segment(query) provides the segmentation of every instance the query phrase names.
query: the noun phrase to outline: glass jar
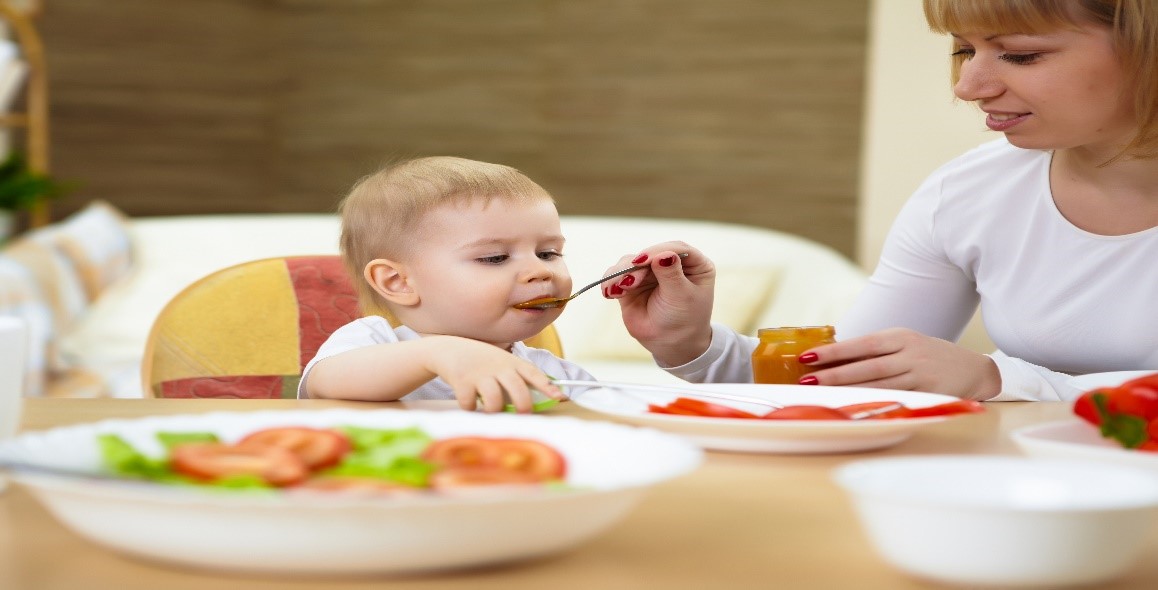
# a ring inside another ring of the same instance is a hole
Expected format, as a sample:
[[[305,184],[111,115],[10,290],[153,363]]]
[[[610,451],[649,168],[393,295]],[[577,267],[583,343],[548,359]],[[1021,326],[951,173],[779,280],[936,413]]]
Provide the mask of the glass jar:
[[[759,329],[758,334],[760,341],[752,355],[753,378],[755,383],[780,384],[797,384],[802,376],[813,369],[797,361],[798,355],[814,347],[835,342],[835,328],[831,326],[807,326],[803,327],[784,327]]]

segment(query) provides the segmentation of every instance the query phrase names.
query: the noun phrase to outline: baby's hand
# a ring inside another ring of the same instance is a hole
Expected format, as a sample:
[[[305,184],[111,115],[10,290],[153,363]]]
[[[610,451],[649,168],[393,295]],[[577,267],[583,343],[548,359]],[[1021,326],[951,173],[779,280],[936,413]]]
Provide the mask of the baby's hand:
[[[467,411],[476,409],[478,399],[482,401],[482,409],[486,412],[497,412],[502,411],[508,398],[518,413],[528,413],[532,411],[533,402],[531,389],[536,389],[551,399],[562,400],[567,398],[560,389],[551,383],[550,377],[533,364],[493,345],[464,338],[451,338],[436,358],[430,359],[430,369],[450,385],[460,406]]]

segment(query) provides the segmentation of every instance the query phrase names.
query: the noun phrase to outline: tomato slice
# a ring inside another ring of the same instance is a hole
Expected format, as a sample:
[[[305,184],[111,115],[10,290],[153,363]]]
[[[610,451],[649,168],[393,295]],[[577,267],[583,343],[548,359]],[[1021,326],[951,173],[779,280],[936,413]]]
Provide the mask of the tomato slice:
[[[847,405],[836,408],[850,417],[856,414],[863,412],[876,410],[890,406],[895,406],[898,402],[892,401],[879,401],[875,402],[867,402]],[[870,416],[862,419],[888,419],[909,417],[912,410],[902,404],[899,408]]]
[[[909,417],[922,417],[941,416],[968,413],[980,413],[985,411],[984,406],[979,402],[972,400],[962,400],[939,404],[922,408],[914,408],[910,409]]]
[[[438,473],[444,470],[473,469],[485,470],[496,469],[526,476],[536,481],[543,481],[562,478],[566,472],[566,464],[562,455],[552,447],[538,441],[526,439],[496,439],[480,437],[457,437],[434,441],[424,452],[422,458],[442,467],[431,477],[437,481]]]
[[[438,470],[430,476],[429,485],[436,490],[445,490],[459,488],[502,485],[526,485],[542,483],[542,479],[528,473],[496,467],[456,467]]]
[[[238,442],[237,446],[242,448],[270,446],[284,449],[298,456],[310,470],[316,470],[335,465],[351,450],[351,442],[345,434],[335,430],[300,427],[281,427],[265,429],[251,433]]]
[[[839,409],[825,406],[811,405],[793,405],[774,410],[768,414],[764,415],[762,419],[771,420],[850,420],[849,416]]]
[[[654,413],[674,415],[679,415],[701,417],[703,416],[696,412],[682,408],[678,408],[671,405],[661,406],[653,404],[649,404],[648,408],[650,412]]]
[[[171,452],[171,466],[175,471],[197,479],[212,481],[235,475],[251,475],[259,477],[274,486],[287,486],[303,481],[309,476],[309,469],[297,455],[287,450],[271,446],[257,446],[243,447],[218,443],[191,443],[174,446]]]
[[[668,404],[668,408],[674,408],[687,410],[701,416],[710,417],[736,418],[749,419],[755,419],[759,417],[754,414],[724,405],[710,403],[696,399],[684,397],[680,397]]]

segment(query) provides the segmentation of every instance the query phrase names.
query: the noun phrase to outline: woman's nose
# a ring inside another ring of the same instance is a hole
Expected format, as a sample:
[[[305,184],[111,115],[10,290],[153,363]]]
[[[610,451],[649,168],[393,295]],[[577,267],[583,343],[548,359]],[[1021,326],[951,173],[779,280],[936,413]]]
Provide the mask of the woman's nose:
[[[975,57],[964,61],[961,65],[958,79],[953,88],[954,95],[964,101],[975,101],[989,99],[999,95],[1004,89],[992,66],[985,63]]]

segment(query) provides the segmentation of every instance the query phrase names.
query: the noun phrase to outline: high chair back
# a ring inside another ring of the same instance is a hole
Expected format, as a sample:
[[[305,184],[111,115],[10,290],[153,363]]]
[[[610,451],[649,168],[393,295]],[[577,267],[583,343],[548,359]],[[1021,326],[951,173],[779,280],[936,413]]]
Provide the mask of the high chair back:
[[[337,255],[320,255],[271,258],[247,262],[211,273],[180,291],[157,316],[147,341],[142,364],[142,383],[147,396],[166,398],[237,398],[260,399],[295,397],[302,370],[333,331],[360,316],[356,292]],[[523,342],[530,346],[544,348],[562,357],[561,344],[554,327],[549,325],[543,332]]]

